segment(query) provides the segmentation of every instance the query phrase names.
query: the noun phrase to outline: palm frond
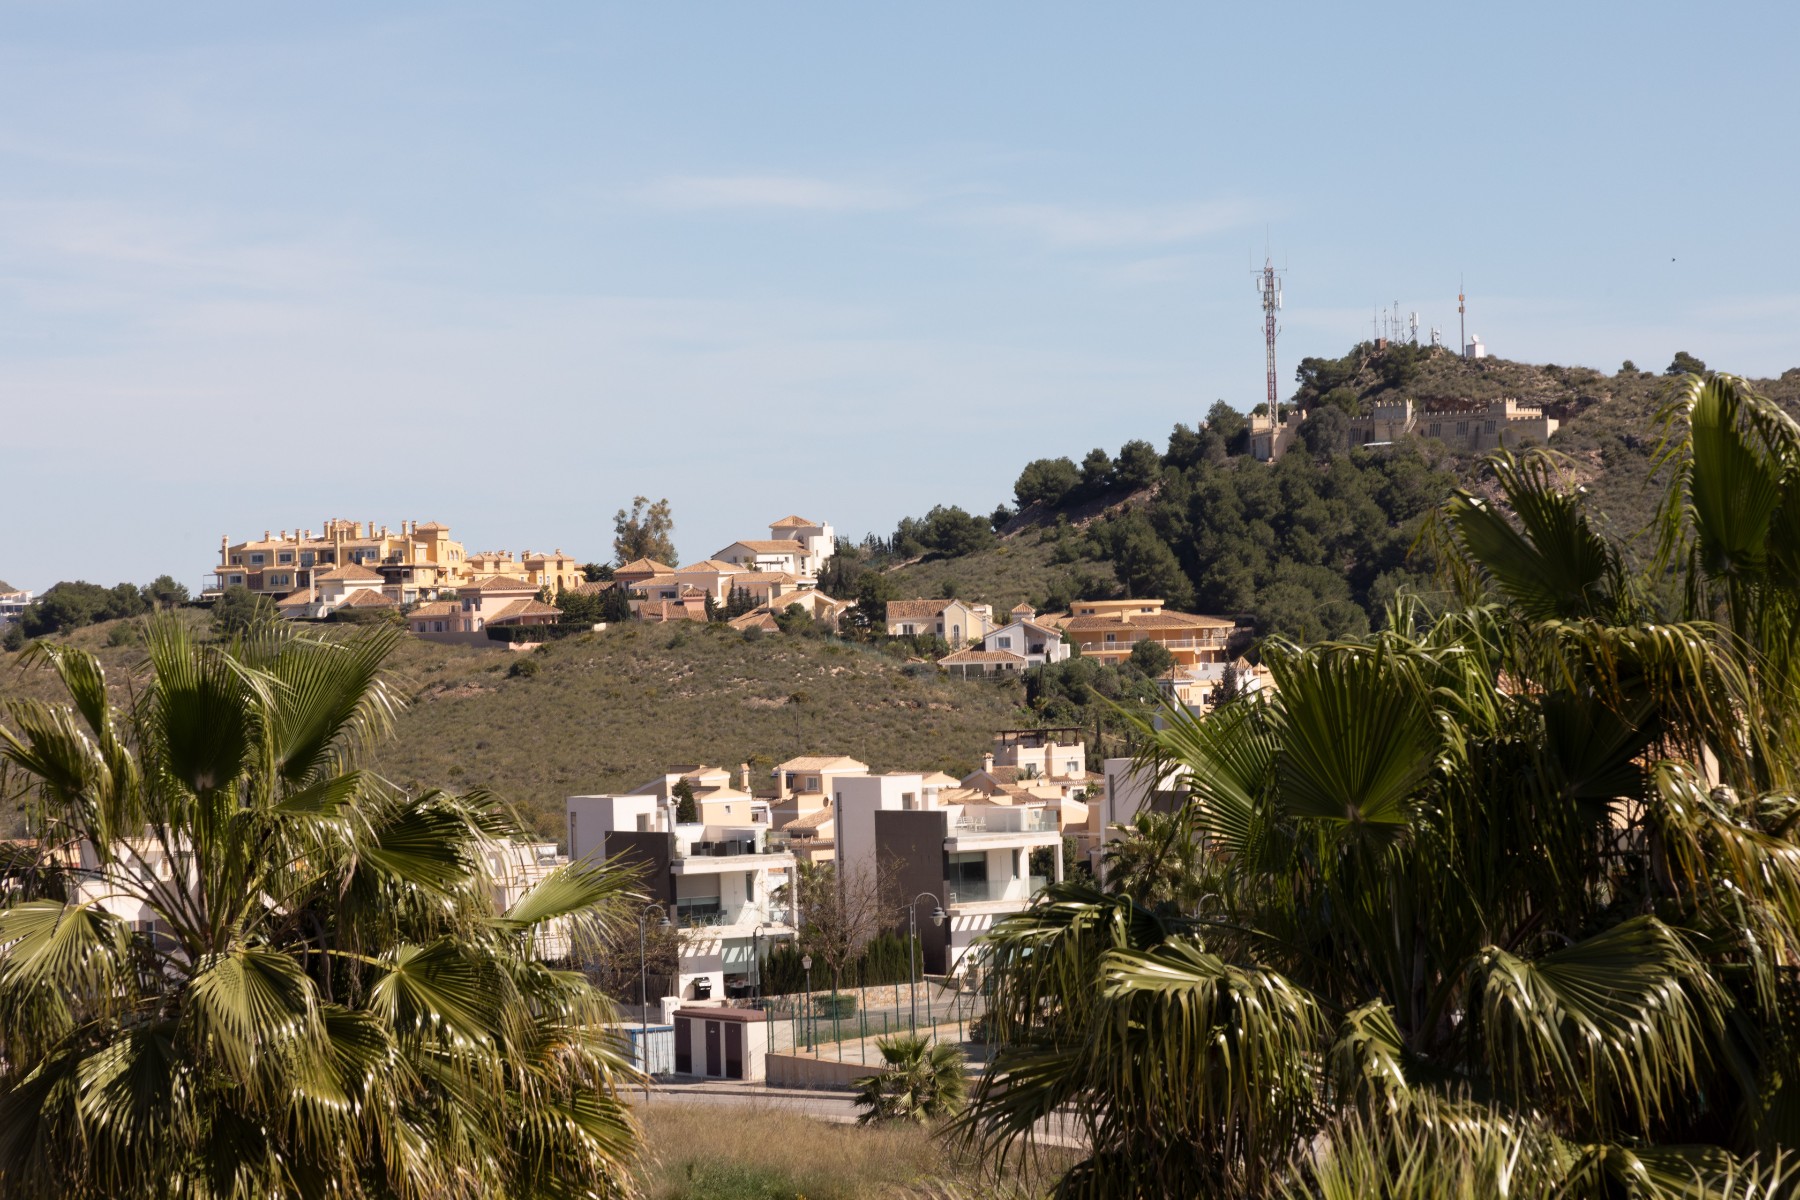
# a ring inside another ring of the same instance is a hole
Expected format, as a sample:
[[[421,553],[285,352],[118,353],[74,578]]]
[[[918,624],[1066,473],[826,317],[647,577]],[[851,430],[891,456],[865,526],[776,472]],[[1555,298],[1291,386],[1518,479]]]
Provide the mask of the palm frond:
[[[1601,1131],[1650,1128],[1680,1101],[1707,1061],[1709,1034],[1721,1024],[1727,1001],[1678,934],[1653,918],[1640,916],[1530,962],[1495,947],[1485,952],[1479,961],[1480,1019],[1487,1069],[1510,1094],[1560,1110],[1567,1118]]]

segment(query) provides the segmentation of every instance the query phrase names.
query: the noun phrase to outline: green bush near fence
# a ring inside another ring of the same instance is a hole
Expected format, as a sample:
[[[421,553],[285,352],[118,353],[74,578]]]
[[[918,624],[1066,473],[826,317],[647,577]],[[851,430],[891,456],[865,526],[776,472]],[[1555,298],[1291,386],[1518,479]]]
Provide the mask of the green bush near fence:
[[[845,1020],[855,1016],[857,997],[852,993],[839,993],[814,997],[813,1009],[819,1020]]]
[[[847,967],[837,984],[840,990],[908,982],[913,976],[909,963],[907,938],[890,933],[880,935],[870,941],[860,956]],[[769,952],[762,965],[763,992],[766,996],[807,991],[807,974],[801,964],[806,951],[803,946],[788,943]],[[830,973],[815,956],[812,977],[814,988],[827,991],[834,985]],[[923,977],[922,952],[914,955],[914,964]]]

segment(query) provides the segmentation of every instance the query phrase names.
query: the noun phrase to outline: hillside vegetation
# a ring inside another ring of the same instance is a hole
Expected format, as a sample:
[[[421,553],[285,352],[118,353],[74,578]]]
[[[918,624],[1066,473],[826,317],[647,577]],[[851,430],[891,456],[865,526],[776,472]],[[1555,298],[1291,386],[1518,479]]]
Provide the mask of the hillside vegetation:
[[[1628,540],[1647,526],[1668,487],[1655,470],[1656,416],[1677,378],[1624,364],[1617,373],[1495,359],[1465,360],[1447,351],[1363,344],[1339,359],[1303,359],[1292,401],[1308,413],[1296,448],[1274,467],[1250,459],[1245,418],[1221,402],[1196,427],[1177,423],[1161,451],[1138,439],[1113,455],[1096,448],[1080,459],[1044,459],[1025,465],[1013,490],[1016,508],[1001,506],[984,537],[971,531],[961,510],[934,509],[925,519],[902,521],[893,536],[846,549],[864,570],[880,572],[894,596],[957,595],[1007,609],[1023,600],[1040,609],[1058,609],[1077,596],[1160,596],[1176,604],[1255,620],[1258,633],[1304,638],[1358,634],[1380,624],[1385,604],[1402,588],[1431,591],[1433,565],[1417,538],[1426,515],[1456,486],[1489,492],[1482,456],[1456,453],[1438,441],[1410,439],[1392,446],[1350,449],[1348,421],[1377,403],[1410,398],[1420,410],[1438,401],[1512,399],[1543,406],[1562,423],[1550,442],[1592,496],[1592,509],[1604,525]],[[1800,368],[1752,385],[1793,412],[1800,412]]]
[[[844,753],[868,762],[875,770],[943,768],[957,774],[976,768],[994,730],[1020,722],[1022,693],[1016,682],[958,684],[914,668],[873,648],[808,637],[746,637],[721,625],[631,625],[557,642],[529,654],[484,647],[446,646],[405,637],[390,663],[406,704],[393,737],[376,756],[375,768],[403,787],[487,788],[521,808],[548,837],[561,836],[565,795],[632,788],[673,765],[707,763],[735,768],[750,760],[761,788],[773,763],[800,753]],[[110,645],[121,622],[78,629],[71,640],[101,655],[113,693],[124,696],[144,662],[134,645]],[[18,669],[19,655],[0,656],[0,702],[14,696],[57,697],[47,671]],[[204,614],[182,609],[183,619],[204,622]]]

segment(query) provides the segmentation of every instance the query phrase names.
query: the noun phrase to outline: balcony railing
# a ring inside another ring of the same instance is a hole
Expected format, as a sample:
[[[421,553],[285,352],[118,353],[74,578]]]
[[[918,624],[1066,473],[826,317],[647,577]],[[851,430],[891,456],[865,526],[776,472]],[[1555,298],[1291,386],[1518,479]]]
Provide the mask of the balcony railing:
[[[1122,639],[1113,641],[1086,642],[1081,645],[1084,652],[1129,651],[1138,641],[1153,641],[1170,650],[1224,650],[1228,643],[1228,634],[1224,631],[1215,637],[1175,639],[1145,638]]]
[[[1024,902],[1048,884],[1048,877],[1035,875],[1022,882],[1018,880],[968,881],[945,882],[944,901],[951,905],[975,903],[1008,902]]]
[[[682,859],[787,853],[786,847],[775,844],[763,844],[754,839],[718,839],[714,840],[699,840],[686,844],[686,848],[678,841],[676,845],[676,856]]]
[[[1048,809],[977,808],[966,809],[954,826],[953,834],[976,833],[1055,833],[1058,827],[1056,814]]]
[[[682,928],[707,928],[725,926],[787,925],[791,923],[792,911],[786,906],[773,905],[763,908],[749,904],[743,904],[729,910],[723,908],[720,900],[715,897],[676,900],[675,924]]]

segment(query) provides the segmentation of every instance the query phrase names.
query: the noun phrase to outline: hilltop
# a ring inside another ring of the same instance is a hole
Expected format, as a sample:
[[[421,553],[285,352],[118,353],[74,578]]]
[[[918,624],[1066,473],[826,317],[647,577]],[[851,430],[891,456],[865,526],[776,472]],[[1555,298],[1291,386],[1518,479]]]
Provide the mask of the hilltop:
[[[760,789],[773,763],[798,754],[829,751],[858,757],[875,769],[942,768],[959,774],[976,768],[994,730],[1021,723],[1017,683],[956,684],[869,647],[801,636],[749,638],[721,625],[628,625],[551,644],[528,655],[499,648],[447,646],[405,637],[389,665],[407,707],[373,766],[404,787],[486,788],[520,807],[547,837],[562,836],[564,795],[632,788],[675,764],[752,764]],[[68,640],[101,656],[114,694],[121,698],[145,662],[139,647],[108,645],[121,621],[80,629]],[[0,702],[18,694],[57,699],[60,690],[45,670],[19,671],[18,656],[0,656]],[[203,628],[204,614],[179,609],[181,617]],[[331,626],[309,626],[307,632],[335,633]]]
[[[1309,415],[1295,451],[1273,466],[1250,459],[1244,417],[1220,403],[1201,422],[1176,424],[1161,451],[1146,441],[1128,442],[1115,456],[1097,448],[1082,457],[1027,463],[1015,487],[1016,509],[1001,507],[988,537],[959,536],[933,547],[931,530],[954,521],[905,521],[890,539],[874,539],[859,552],[867,567],[882,572],[895,596],[937,596],[947,587],[1002,611],[1023,600],[1041,609],[1059,607],[1074,595],[1160,595],[1213,612],[1252,617],[1261,632],[1303,637],[1349,635],[1380,624],[1383,606],[1399,587],[1430,590],[1432,562],[1417,540],[1424,517],[1455,487],[1486,488],[1481,457],[1422,437],[1356,450],[1343,438],[1349,416],[1404,398],[1420,410],[1442,401],[1516,400],[1541,407],[1561,423],[1548,445],[1568,458],[1575,480],[1588,488],[1591,506],[1626,538],[1649,524],[1668,484],[1653,471],[1657,413],[1678,381],[1625,364],[1612,375],[1587,367],[1527,364],[1496,358],[1465,360],[1443,349],[1362,344],[1339,359],[1303,359],[1292,400]],[[1800,368],[1751,384],[1800,414]]]

